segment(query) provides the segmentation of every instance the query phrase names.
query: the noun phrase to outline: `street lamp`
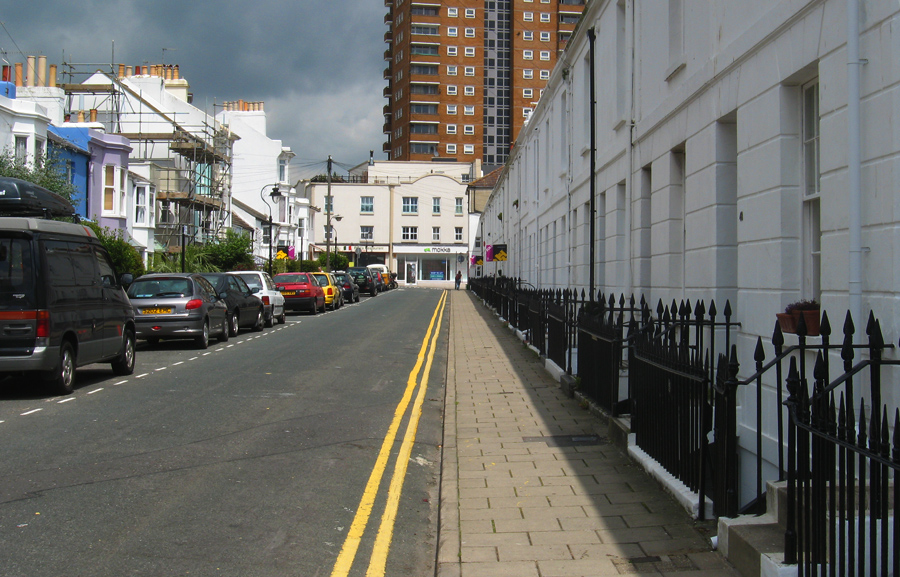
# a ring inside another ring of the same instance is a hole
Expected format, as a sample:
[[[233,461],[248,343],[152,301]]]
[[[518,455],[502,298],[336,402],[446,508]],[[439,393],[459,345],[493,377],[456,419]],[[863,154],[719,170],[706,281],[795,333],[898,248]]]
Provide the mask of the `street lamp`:
[[[261,198],[266,205],[269,211],[268,226],[268,272],[271,277],[273,274],[273,243],[272,234],[273,224],[272,207],[263,195],[263,193],[267,187],[272,186],[272,190],[269,195],[271,199],[275,202],[277,198],[281,198],[283,196],[278,187],[278,183],[273,185],[264,185],[260,191]]]

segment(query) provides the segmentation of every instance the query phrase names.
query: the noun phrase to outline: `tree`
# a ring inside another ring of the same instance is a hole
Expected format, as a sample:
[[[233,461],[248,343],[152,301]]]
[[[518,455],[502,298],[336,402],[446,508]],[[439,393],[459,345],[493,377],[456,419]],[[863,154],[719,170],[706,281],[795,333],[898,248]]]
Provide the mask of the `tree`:
[[[210,263],[222,271],[245,270],[256,270],[252,252],[253,241],[249,235],[238,233],[228,228],[224,239],[220,239],[207,245],[207,252]]]
[[[345,270],[349,265],[349,259],[343,254],[336,252],[331,252],[330,261],[331,270]],[[318,258],[318,263],[324,270],[326,266],[327,253],[321,253]]]
[[[27,181],[47,189],[65,198],[75,205],[78,195],[78,191],[72,183],[67,180],[65,170],[65,163],[55,151],[46,156],[38,156],[33,163],[27,163],[25,159],[17,156],[8,147],[0,155],[0,176],[15,178]]]
[[[184,270],[187,272],[219,272],[219,268],[212,264],[208,256],[207,245],[190,244],[185,248],[184,261]],[[150,268],[151,272],[164,272],[168,273],[177,272],[181,272],[182,268],[181,261],[181,252],[175,253],[154,253]]]
[[[96,223],[88,221],[82,222],[94,231],[109,254],[115,269],[119,274],[130,273],[136,278],[142,275],[145,271],[143,262],[140,253],[126,239],[126,233],[122,230],[113,230],[107,227],[102,228]]]

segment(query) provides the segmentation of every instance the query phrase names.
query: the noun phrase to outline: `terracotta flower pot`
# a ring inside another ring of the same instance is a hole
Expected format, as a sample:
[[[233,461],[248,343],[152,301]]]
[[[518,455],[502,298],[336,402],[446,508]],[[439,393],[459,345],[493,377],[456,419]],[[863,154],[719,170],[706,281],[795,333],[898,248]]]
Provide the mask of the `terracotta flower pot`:
[[[779,324],[783,333],[787,333],[796,334],[801,314],[804,319],[807,331],[806,336],[819,336],[820,332],[820,310],[807,310],[805,311],[794,311],[791,313],[776,313]]]

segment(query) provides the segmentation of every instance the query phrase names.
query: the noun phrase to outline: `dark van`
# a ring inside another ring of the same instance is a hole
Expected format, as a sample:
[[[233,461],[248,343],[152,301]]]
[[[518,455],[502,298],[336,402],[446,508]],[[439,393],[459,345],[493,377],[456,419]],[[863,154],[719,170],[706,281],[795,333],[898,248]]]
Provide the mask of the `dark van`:
[[[108,254],[91,229],[75,223],[49,220],[54,217],[75,215],[74,209],[68,201],[43,188],[18,179],[0,177],[0,373],[28,373],[37,375],[61,394],[72,392],[76,367],[94,363],[110,363],[115,374],[132,374],[135,366],[135,326],[132,306],[122,286],[132,281],[129,273],[117,278]]]

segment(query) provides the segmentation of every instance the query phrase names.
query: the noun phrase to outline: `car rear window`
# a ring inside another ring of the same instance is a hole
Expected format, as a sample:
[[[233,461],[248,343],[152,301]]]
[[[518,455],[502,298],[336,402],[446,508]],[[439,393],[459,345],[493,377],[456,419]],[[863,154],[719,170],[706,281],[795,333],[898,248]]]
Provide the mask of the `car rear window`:
[[[138,279],[128,288],[128,296],[131,298],[173,298],[189,296],[193,296],[193,289],[190,279],[182,278],[153,278],[151,279]]]
[[[251,289],[258,288],[263,289],[263,286],[258,275],[252,274],[240,274],[239,277],[244,280]]]
[[[330,286],[329,285],[328,277],[325,275],[313,275],[316,279],[317,282],[319,286],[324,287]]]
[[[307,283],[309,282],[307,274],[280,274],[275,277],[275,282],[280,283]]]
[[[0,238],[0,310],[21,310],[35,308],[35,280],[31,244],[27,239],[7,238]]]

